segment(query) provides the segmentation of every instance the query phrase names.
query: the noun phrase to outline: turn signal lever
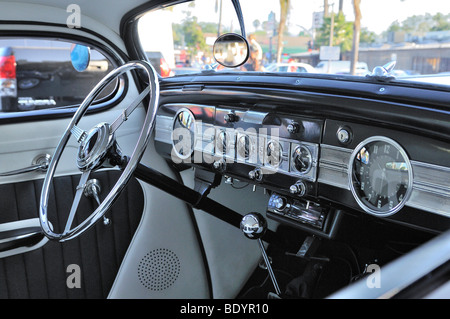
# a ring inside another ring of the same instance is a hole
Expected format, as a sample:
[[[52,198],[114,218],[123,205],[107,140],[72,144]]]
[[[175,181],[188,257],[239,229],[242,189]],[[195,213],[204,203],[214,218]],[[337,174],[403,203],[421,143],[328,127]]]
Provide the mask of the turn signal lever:
[[[262,254],[265,263],[277,295],[280,296],[281,292],[274,274],[270,263],[263,244],[261,238],[265,233],[267,229],[267,222],[261,214],[257,213],[249,213],[243,217],[240,224],[240,228],[246,237],[250,239],[255,239],[258,241]]]

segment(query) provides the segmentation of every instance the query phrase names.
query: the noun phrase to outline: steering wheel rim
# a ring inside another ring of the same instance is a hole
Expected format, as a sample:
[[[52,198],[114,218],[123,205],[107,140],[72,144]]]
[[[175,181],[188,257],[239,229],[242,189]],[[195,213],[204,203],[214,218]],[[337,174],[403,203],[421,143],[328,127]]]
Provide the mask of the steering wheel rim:
[[[56,148],[49,164],[43,184],[40,198],[39,213],[40,224],[44,235],[50,239],[62,242],[75,238],[93,226],[108,211],[127,184],[139,162],[147,146],[154,127],[159,97],[159,86],[158,75],[152,66],[147,61],[131,61],[113,70],[96,85],[83,101],[71,120]],[[128,117],[147,94],[150,93],[150,100],[145,119],[137,143],[118,180],[109,193],[92,214],[74,228],[71,227],[79,203],[75,203],[80,197],[90,172],[101,166],[111,148],[116,145],[114,132]],[[120,116],[110,125],[106,123],[101,123],[95,126],[88,132],[81,130],[77,125],[86,112],[88,108],[101,91],[116,78],[133,69],[138,69],[144,72],[148,77],[149,85],[139,96],[135,102],[122,112]],[[73,134],[76,138],[79,145],[76,164],[82,173],[65,229],[61,234],[53,231],[48,219],[48,203],[50,188],[59,161],[69,139]]]

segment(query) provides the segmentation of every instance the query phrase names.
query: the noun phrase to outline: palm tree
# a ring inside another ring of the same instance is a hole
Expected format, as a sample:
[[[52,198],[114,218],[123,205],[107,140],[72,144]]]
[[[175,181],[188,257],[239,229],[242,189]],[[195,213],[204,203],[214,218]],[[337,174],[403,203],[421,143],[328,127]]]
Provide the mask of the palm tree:
[[[289,4],[290,0],[280,0],[280,20],[278,30],[277,56],[276,54],[278,64],[281,60],[281,56],[283,47],[283,36],[285,29],[289,8]]]
[[[360,38],[361,28],[361,13],[360,6],[361,0],[353,0],[353,4],[355,19],[353,27],[353,49],[351,59],[351,64],[350,73],[355,76],[356,70],[356,65],[358,61],[358,55]]]

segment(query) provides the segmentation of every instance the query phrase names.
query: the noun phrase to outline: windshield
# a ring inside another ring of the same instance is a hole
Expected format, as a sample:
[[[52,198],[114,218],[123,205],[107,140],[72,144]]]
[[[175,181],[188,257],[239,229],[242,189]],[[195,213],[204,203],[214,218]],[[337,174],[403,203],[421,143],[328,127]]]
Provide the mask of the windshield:
[[[450,2],[446,0],[334,0],[240,0],[250,49],[250,58],[244,65],[233,69],[225,68],[219,65],[218,70],[253,72],[283,72],[333,74],[352,76],[365,76],[372,73],[374,68],[396,60],[395,68],[389,74],[402,80],[450,85]],[[240,33],[239,23],[230,0],[197,0],[146,13],[139,21],[139,33],[142,45],[152,63],[163,77],[176,76],[199,72],[213,63],[212,46],[218,35],[230,32]]]

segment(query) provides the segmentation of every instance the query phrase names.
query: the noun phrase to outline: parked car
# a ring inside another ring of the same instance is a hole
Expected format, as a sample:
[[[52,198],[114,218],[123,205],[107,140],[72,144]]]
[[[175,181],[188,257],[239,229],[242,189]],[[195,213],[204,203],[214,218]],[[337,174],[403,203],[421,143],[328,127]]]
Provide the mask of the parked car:
[[[159,74],[163,77],[173,76],[174,75],[169,65],[164,58],[163,54],[161,52],[153,51],[145,51],[147,57],[148,57],[149,61],[154,67],[158,74]]]
[[[320,61],[315,68],[316,72],[320,73],[341,74],[350,74],[350,69],[351,61]],[[355,75],[362,76],[369,74],[368,64],[364,62],[357,62],[356,67],[356,71]]]
[[[56,101],[56,105],[35,109],[24,109],[20,112],[0,112],[0,297],[6,299],[144,299],[148,315],[161,311],[167,318],[200,317],[273,317],[298,314],[312,304],[318,316],[330,309],[336,317],[341,309],[322,306],[322,299],[396,298],[401,299],[449,299],[450,262],[450,92],[447,44],[427,48],[417,45],[359,50],[370,57],[371,70],[364,76],[353,76],[340,69],[311,72],[247,72],[239,70],[250,54],[248,36],[253,30],[266,59],[274,62],[281,52],[301,51],[303,62],[317,59],[316,45],[329,42],[326,16],[314,32],[297,28],[319,22],[324,1],[291,0],[284,37],[276,36],[280,0],[113,1],[101,0],[83,2],[44,0],[0,1],[1,40],[0,61],[0,93],[6,98]],[[416,22],[423,15],[418,36],[442,26],[429,16],[445,12],[441,1],[362,1],[362,27],[403,27],[394,13],[410,10]],[[145,53],[141,41],[153,33],[169,35],[163,39],[186,48],[186,59],[205,68],[188,74],[169,76],[159,54]],[[138,33],[139,18],[155,21],[162,13],[168,29],[148,28]],[[336,26],[352,30],[353,8],[345,6]],[[395,56],[399,69],[421,71],[417,79],[393,77]],[[380,33],[402,42],[412,29],[408,23],[408,33]],[[78,60],[89,67],[83,72],[74,71],[72,63]],[[234,71],[218,70],[217,63],[227,61]],[[27,59],[19,46],[12,41],[27,41]],[[226,48],[215,62],[213,52],[216,47]],[[47,52],[36,44],[54,40]],[[86,54],[77,55],[72,43]],[[337,5],[326,10],[332,17]],[[116,310],[111,302],[103,308]],[[351,42],[348,33],[342,46]],[[313,33],[318,40],[310,43]]]
[[[290,63],[276,63],[270,64],[265,67],[265,71],[270,72],[289,72],[300,73],[315,72],[315,68],[310,65],[305,63],[300,63],[292,62]]]
[[[84,97],[94,85],[110,71],[112,67],[101,53],[91,50],[91,60],[88,69],[82,73],[75,70],[70,62],[70,50],[72,43],[45,39],[37,40],[29,40],[18,38],[9,38],[0,40],[0,53],[1,57],[0,68],[0,75],[3,88],[1,95],[2,103],[0,111],[5,112],[25,111],[67,106],[73,105],[82,101]],[[76,89],[72,86],[76,84]]]

